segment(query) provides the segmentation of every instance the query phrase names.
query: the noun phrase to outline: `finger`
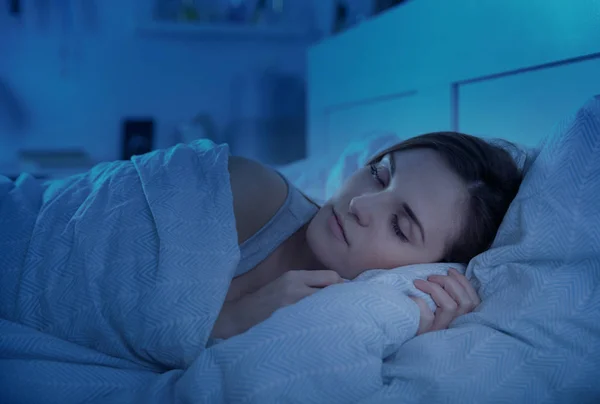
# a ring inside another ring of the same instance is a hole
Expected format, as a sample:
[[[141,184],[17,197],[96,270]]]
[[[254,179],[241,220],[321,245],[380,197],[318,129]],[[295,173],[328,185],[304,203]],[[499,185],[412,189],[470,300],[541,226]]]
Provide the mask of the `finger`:
[[[416,280],[414,283],[417,288],[423,292],[429,294],[434,301],[437,307],[447,310],[455,311],[458,307],[457,302],[438,284],[431,282],[420,280]]]
[[[321,287],[310,287],[301,283],[289,292],[284,295],[283,303],[281,307],[289,305],[294,304],[307,297],[319,291],[324,289]]]
[[[429,294],[436,304],[438,308],[435,313],[435,317],[432,330],[439,330],[447,328],[452,321],[457,315],[458,305],[456,301],[438,284],[432,282],[422,281],[415,281],[415,285],[417,288],[425,293]]]
[[[326,287],[331,285],[344,282],[340,275],[336,272],[331,270],[308,270],[306,271],[300,271],[301,280],[309,287],[320,288]]]
[[[454,268],[450,268],[448,272],[450,277],[451,276],[463,285],[464,289],[469,295],[477,307],[481,302],[479,296],[473,286],[466,277]]]
[[[430,331],[433,324],[435,318],[433,313],[424,299],[417,297],[413,296],[409,296],[417,305],[419,309],[420,313],[419,326],[417,332],[417,336],[424,333]]]
[[[302,294],[301,298],[303,298],[311,295],[319,291],[323,290],[323,288],[319,287],[307,287],[309,286],[302,288]]]
[[[474,309],[475,305],[471,297],[460,282],[455,279],[448,276],[443,276],[433,275],[428,278],[428,281],[438,284],[443,288],[458,305],[457,315],[462,315]]]
[[[446,312],[442,310],[440,312],[436,311],[433,324],[430,331],[435,331],[448,329],[453,320],[457,317],[450,312]]]
[[[409,296],[409,298],[415,302],[419,308],[421,312],[431,312],[431,317],[433,320],[433,313],[425,300],[419,297],[413,296]]]

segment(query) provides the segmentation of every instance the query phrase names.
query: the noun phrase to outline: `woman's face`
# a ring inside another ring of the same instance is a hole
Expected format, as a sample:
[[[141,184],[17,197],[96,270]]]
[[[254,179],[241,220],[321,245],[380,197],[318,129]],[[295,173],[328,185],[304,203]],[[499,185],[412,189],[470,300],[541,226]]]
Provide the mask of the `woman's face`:
[[[360,169],[349,178],[332,198],[327,201],[310,223],[307,232],[307,242],[317,258],[324,266],[337,272],[344,278],[353,279],[367,269],[388,269],[412,264],[436,262],[442,259],[447,247],[459,234],[464,216],[464,202],[467,195],[466,187],[460,178],[447,167],[436,151],[425,149],[414,149],[387,154],[379,163]]]

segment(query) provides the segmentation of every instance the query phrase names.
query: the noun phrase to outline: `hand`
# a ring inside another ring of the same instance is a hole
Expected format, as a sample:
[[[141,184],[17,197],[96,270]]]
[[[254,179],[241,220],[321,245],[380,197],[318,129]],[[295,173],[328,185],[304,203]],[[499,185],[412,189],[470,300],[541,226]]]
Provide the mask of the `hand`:
[[[416,297],[410,297],[419,307],[421,314],[419,327],[416,335],[431,331],[446,329],[455,318],[472,311],[482,302],[477,293],[466,277],[451,267],[447,276],[435,275],[428,277],[427,281],[421,280],[416,280],[414,284],[416,288],[430,295],[434,301],[437,307],[435,314],[429,309],[427,304],[423,299]]]
[[[342,283],[343,279],[335,271],[327,270],[297,270],[286,272],[277,279],[257,290],[236,300],[225,303],[214,326],[211,337],[225,339],[242,333],[271,316],[278,309],[295,303],[303,298],[312,294],[325,287],[338,283]]]

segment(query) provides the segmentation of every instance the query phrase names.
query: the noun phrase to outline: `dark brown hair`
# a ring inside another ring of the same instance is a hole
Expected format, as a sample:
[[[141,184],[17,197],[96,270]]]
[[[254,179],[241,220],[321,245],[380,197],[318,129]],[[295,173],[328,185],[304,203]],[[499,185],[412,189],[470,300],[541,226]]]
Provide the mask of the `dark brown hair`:
[[[474,136],[453,132],[436,132],[422,135],[408,139],[377,154],[368,164],[378,162],[385,155],[391,152],[425,148],[436,151],[443,159],[450,169],[456,173],[464,182],[469,193],[466,208],[467,213],[460,234],[448,247],[442,261],[451,262],[468,263],[471,259],[489,248],[495,237],[499,227],[510,204],[517,194],[522,178],[522,174],[510,154],[505,149]]]

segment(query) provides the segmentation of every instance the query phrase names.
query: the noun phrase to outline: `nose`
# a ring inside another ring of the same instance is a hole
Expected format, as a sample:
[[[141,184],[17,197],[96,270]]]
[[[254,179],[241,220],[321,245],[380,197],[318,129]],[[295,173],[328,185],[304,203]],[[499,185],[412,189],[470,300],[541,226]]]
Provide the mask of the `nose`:
[[[371,225],[373,221],[374,217],[375,210],[377,209],[376,198],[375,194],[364,194],[352,198],[349,204],[349,214],[354,217],[359,225],[363,227],[367,227]]]

